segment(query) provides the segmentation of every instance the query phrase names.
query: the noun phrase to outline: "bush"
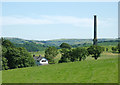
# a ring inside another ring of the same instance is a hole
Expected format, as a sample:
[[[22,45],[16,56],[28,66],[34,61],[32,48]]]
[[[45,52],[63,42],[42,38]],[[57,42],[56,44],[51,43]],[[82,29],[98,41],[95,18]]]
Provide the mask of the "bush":
[[[67,43],[62,43],[60,46],[60,48],[64,48],[71,49],[71,45],[70,45]]]
[[[79,60],[80,62],[82,59],[85,60],[88,54],[87,50],[83,48],[77,47],[78,48],[71,49],[71,50],[63,48],[61,51],[62,56],[60,60],[59,59],[59,63],[71,61],[72,62]]]
[[[115,52],[117,51],[117,47],[112,47],[112,51]]]
[[[97,60],[97,58],[101,56],[100,55],[104,50],[102,49],[104,48],[96,45],[92,45],[94,46],[91,46],[87,49],[90,56],[91,54],[93,58],[94,56],[95,60]]]
[[[54,64],[55,62],[54,61],[54,57],[56,57],[58,53],[58,51],[54,46],[52,47],[48,47],[45,51],[45,58],[48,59],[48,60],[50,64]]]
[[[108,48],[106,48],[106,51],[108,51]]]

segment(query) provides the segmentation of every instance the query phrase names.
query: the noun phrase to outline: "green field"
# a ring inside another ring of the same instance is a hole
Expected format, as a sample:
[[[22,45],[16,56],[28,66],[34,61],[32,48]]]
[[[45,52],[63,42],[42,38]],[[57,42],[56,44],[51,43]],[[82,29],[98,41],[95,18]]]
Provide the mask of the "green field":
[[[99,60],[95,60],[89,56],[85,61],[77,62],[73,62],[58,64],[49,65],[43,66],[23,68],[18,69],[8,70],[2,71],[2,82],[5,83],[117,83],[118,81],[118,54],[108,53],[110,52],[106,52],[102,54],[100,58],[97,59]]]

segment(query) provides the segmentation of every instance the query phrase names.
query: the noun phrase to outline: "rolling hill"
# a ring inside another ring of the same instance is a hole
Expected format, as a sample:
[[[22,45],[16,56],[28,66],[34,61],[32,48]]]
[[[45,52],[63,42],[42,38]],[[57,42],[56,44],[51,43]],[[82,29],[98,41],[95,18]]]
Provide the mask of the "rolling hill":
[[[59,47],[62,43],[66,43],[70,44],[73,48],[76,47],[87,47],[92,45],[92,41],[94,40],[90,39],[62,39],[50,40],[44,41],[32,40],[28,40],[17,38],[5,37],[5,39],[7,39],[11,41],[16,47],[24,47],[25,48],[30,52],[44,51],[47,47],[52,46],[54,46],[59,49],[61,47]],[[98,45],[103,46],[112,46],[110,47],[114,46],[117,46],[118,42],[118,39],[98,39]]]
[[[63,39],[49,40],[45,41],[33,40],[27,40],[19,38],[5,37],[5,39],[7,39],[14,43],[21,44],[28,42],[32,42],[38,44],[45,45],[49,46],[47,45],[52,46],[58,46],[62,43],[65,42],[63,43],[67,43],[71,45],[78,45],[82,44],[80,45],[87,44],[92,44],[93,40],[91,39]],[[104,43],[107,45],[115,45],[116,43],[114,42],[118,42],[118,39],[114,39],[110,38],[112,39],[106,38],[104,39],[98,39],[98,44],[101,43],[99,44]],[[115,44],[110,44],[110,43],[114,43]]]
[[[100,58],[97,59],[99,60],[94,60],[93,58],[89,57],[84,61],[78,62],[73,62],[67,63],[57,64],[42,66],[35,67],[21,68],[8,70],[2,71],[2,82],[5,83],[118,83],[118,55],[116,54],[107,53],[103,53]]]

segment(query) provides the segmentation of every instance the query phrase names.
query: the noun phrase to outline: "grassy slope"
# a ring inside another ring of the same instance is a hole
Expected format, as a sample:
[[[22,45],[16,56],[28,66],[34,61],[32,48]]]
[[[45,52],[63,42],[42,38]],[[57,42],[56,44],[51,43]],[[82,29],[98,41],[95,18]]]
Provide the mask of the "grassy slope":
[[[1,85],[2,81],[2,71],[0,71],[0,85]]]
[[[102,54],[101,58],[99,58],[96,62],[93,58],[89,57],[84,61],[78,62],[74,62],[58,64],[35,67],[31,67],[18,69],[9,70],[5,71],[2,72],[3,76],[3,83],[23,83],[21,82],[28,83],[67,83],[65,82],[74,83],[116,83],[118,79],[118,65],[117,54],[115,55],[111,53],[106,53]]]

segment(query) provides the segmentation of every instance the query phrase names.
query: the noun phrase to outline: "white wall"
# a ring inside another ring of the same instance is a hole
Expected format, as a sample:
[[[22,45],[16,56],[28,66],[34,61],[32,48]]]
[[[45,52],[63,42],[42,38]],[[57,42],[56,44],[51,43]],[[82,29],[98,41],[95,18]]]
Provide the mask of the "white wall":
[[[47,60],[43,58],[43,59],[40,60],[40,64],[44,65],[48,64],[48,60]],[[46,62],[42,62],[42,60],[46,60]]]

